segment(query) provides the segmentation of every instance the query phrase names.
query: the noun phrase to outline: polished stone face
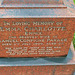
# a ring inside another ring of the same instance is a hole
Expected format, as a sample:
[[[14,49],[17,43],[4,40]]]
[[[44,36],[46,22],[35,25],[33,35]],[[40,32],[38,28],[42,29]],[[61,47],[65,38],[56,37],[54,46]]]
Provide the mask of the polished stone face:
[[[63,4],[62,0],[50,0],[50,2],[48,2],[48,0],[45,1],[41,0],[35,1],[37,0],[31,0],[33,1],[27,0],[15,0],[17,1],[12,0],[8,1],[9,0],[4,0],[1,7],[3,8],[0,11],[0,48],[1,52],[0,53],[0,57],[55,57],[66,56],[68,53],[70,45],[72,40],[74,29],[74,23],[75,19],[73,18],[71,18],[75,16],[75,15],[69,14],[66,10],[70,8],[63,8],[64,6],[65,3],[65,6],[68,1]],[[26,7],[35,7],[41,8],[40,9],[32,8],[30,9]],[[24,9],[22,8],[20,9],[21,6],[18,4],[23,3],[22,6],[23,7],[25,7]],[[51,8],[49,7],[58,7],[57,8]],[[32,4],[30,4],[27,3],[31,3]],[[8,9],[6,8],[7,6],[8,8]],[[59,7],[61,7],[62,8],[58,8]],[[18,5],[13,5],[16,4]],[[27,5],[25,4],[29,4],[28,5]],[[9,8],[10,6],[10,10]],[[16,8],[17,6],[17,10]],[[52,6],[51,5],[52,3]],[[15,8],[12,8],[13,7]]]
[[[1,22],[0,27],[0,57],[55,57],[66,56],[68,53],[70,46],[73,36],[74,28],[74,23],[75,19],[73,18],[10,18],[12,19],[5,18],[7,19],[0,19],[0,24]]]

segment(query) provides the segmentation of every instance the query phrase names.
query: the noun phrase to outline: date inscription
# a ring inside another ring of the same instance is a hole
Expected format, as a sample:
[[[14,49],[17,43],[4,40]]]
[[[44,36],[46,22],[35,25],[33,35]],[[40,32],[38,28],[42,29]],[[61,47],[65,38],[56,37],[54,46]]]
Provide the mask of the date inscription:
[[[27,20],[29,19],[18,19],[20,20],[11,19],[11,21],[6,19],[7,20],[3,20],[0,25],[0,50],[6,54],[7,55],[11,57],[14,56],[18,56],[31,57],[35,56],[34,57],[48,56],[63,55],[63,52],[64,54],[66,48],[62,47],[65,45],[67,46],[68,45],[67,42],[70,38],[66,38],[69,36],[65,36],[70,33],[67,32],[68,30],[67,26],[71,24],[67,23],[64,23],[63,19],[60,20],[56,19],[58,20],[54,19],[47,19],[47,21],[45,20],[31,19]]]

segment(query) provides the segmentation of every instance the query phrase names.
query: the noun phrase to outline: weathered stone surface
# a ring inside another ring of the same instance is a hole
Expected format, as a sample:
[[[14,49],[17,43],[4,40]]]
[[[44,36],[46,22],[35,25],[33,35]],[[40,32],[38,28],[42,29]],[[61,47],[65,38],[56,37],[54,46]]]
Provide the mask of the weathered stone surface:
[[[35,4],[33,3],[38,4],[63,4],[63,1],[62,0],[56,1],[58,0],[44,0],[46,1],[42,0],[37,0],[39,1],[35,0],[15,0],[17,1],[12,0],[8,1],[9,0],[4,0],[3,3],[4,4]]]

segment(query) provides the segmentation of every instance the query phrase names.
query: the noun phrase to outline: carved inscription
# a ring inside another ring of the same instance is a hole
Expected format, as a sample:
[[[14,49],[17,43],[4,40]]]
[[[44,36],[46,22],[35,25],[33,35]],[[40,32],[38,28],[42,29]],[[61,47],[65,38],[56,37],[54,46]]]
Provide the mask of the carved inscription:
[[[36,20],[38,21],[35,20],[31,21],[24,19],[23,21],[21,20],[16,20],[18,21],[13,20],[9,21],[8,20],[4,20],[2,24],[0,26],[0,45],[2,50],[6,52],[6,54],[13,56],[15,55],[20,56],[24,55],[23,56],[25,57],[33,55],[35,56],[33,57],[38,56],[43,56],[48,55],[48,56],[57,54],[65,52],[62,49],[64,45],[65,42],[66,44],[68,40],[67,37],[62,37],[65,33],[67,31],[67,27],[66,24],[64,24],[63,20],[59,21],[58,19],[58,21],[52,20],[51,19],[47,21],[40,21]],[[62,36],[61,34],[62,32]]]

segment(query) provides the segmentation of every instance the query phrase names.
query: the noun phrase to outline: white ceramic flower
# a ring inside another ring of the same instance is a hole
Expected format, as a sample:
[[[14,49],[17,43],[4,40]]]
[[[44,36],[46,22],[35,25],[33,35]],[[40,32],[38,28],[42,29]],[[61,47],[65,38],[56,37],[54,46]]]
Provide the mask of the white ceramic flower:
[[[63,0],[64,4],[66,5],[68,9],[71,13],[75,14],[75,5],[73,1],[74,0]]]

